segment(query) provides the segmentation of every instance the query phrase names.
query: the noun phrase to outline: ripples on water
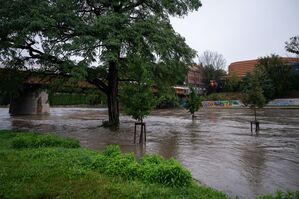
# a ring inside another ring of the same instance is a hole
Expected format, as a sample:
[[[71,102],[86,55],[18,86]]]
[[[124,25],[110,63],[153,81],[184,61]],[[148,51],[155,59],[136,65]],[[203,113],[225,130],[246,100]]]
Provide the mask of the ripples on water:
[[[102,121],[107,119],[107,109],[71,108],[51,108],[51,114],[43,116],[18,116],[10,117],[7,108],[0,108],[0,129],[13,129],[55,133],[63,136],[79,138],[82,146],[98,150],[102,149],[108,144],[120,144],[123,151],[132,152],[139,156],[145,153],[158,153],[168,158],[173,156],[183,163],[192,173],[194,178],[207,185],[226,192],[233,197],[237,195],[241,198],[253,198],[258,195],[276,191],[277,189],[284,190],[299,190],[299,110],[291,110],[267,109],[259,112],[259,118],[261,125],[261,130],[259,136],[251,136],[249,122],[254,118],[248,109],[200,110],[195,121],[191,121],[191,117],[186,111],[179,109],[154,111],[150,117],[146,118],[147,128],[147,146],[133,145],[133,137],[134,121],[126,116],[121,116],[121,123],[118,132],[99,127]]]

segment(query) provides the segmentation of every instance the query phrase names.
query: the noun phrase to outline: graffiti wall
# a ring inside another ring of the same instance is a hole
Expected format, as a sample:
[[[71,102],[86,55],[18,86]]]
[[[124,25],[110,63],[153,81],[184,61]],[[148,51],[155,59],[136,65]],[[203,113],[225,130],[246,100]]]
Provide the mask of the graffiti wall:
[[[242,106],[242,102],[241,104],[240,100],[220,100],[218,101],[204,101],[202,102],[202,106],[205,108],[225,108],[240,107]]]
[[[269,106],[299,106],[299,98],[294,98],[292,99],[276,99],[271,101],[266,105]]]

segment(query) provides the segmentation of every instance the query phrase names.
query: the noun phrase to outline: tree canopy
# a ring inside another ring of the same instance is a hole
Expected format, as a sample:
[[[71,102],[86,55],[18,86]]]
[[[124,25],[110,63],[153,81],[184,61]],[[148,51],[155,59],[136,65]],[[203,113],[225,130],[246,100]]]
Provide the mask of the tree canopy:
[[[200,97],[198,96],[197,95],[194,88],[192,87],[190,87],[190,92],[187,99],[186,105],[186,109],[191,113],[193,119],[194,118],[194,114],[197,110],[198,112],[199,107],[201,107],[201,101],[202,101]]]
[[[269,83],[273,85],[273,90],[272,97],[276,98],[277,97],[282,97],[285,93],[287,91],[291,89],[294,74],[291,67],[285,63],[284,62],[280,56],[276,55],[273,55],[264,57],[258,59],[258,63],[256,67],[256,71],[257,69],[260,73],[260,80],[263,81],[268,80],[268,84]]]
[[[289,52],[296,54],[298,57],[299,55],[299,37],[298,35],[293,37],[292,37],[288,40],[290,41],[285,42],[285,49]]]
[[[158,99],[154,96],[152,86],[152,84],[148,77],[148,73],[144,65],[141,64],[140,66],[134,66],[136,67],[135,72],[135,81],[133,82],[128,82],[125,84],[121,86],[120,93],[121,104],[124,106],[124,111],[133,118],[138,121],[143,122],[143,119],[150,114],[150,113],[155,106],[157,106]]]
[[[206,49],[199,57],[199,63],[200,63],[204,66],[213,66],[216,70],[220,69],[224,69],[225,65],[226,65],[226,61],[223,56],[224,55],[217,53],[219,52],[215,52],[207,50]]]
[[[222,76],[226,75],[226,71],[224,69],[226,64],[226,60],[223,58],[222,54],[217,53],[219,52],[208,51],[209,50],[205,51],[199,56],[199,63],[202,64],[203,68],[203,78],[204,82],[208,89],[208,91],[209,93],[211,89],[210,86],[210,80],[214,80],[219,81]]]
[[[242,96],[242,101],[245,105],[251,107],[249,108],[253,109],[255,118],[255,122],[257,122],[256,115],[256,108],[261,108],[265,105],[266,101],[266,100],[263,94],[263,90],[259,82],[259,78],[258,73],[254,73],[250,79],[248,88],[243,91]]]
[[[183,16],[198,9],[201,5],[200,0],[175,0],[171,1],[165,0],[161,1],[151,0],[71,0],[16,0],[12,1],[0,0],[0,61],[10,66],[29,67],[37,63],[40,69],[57,73],[65,73],[80,78],[84,78],[98,87],[107,97],[109,113],[109,120],[114,123],[118,123],[118,81],[131,79],[134,72],[130,70],[130,65],[135,65],[141,62],[145,64],[151,78],[159,85],[172,84],[179,79],[183,78],[187,66],[191,64],[195,52],[185,43],[185,39],[175,32],[170,23],[169,16]]]

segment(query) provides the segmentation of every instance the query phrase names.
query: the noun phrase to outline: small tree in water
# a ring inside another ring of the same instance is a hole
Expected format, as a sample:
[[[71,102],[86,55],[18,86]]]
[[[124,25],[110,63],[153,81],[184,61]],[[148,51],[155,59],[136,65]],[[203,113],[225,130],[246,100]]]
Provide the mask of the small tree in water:
[[[190,93],[187,100],[186,107],[185,107],[188,111],[189,112],[192,114],[192,119],[196,118],[195,117],[194,113],[198,110],[201,105],[201,101],[202,101],[200,97],[198,97],[196,93],[194,88],[190,87]]]
[[[258,77],[255,73],[250,80],[250,84],[248,89],[244,91],[242,97],[242,101],[245,105],[250,107],[254,112],[254,122],[256,126],[256,132],[259,128],[259,124],[257,120],[256,114],[256,110],[257,108],[261,108],[265,105],[266,101],[266,100],[263,94],[263,91],[260,85],[258,79]]]
[[[147,79],[148,75],[146,69],[145,71],[145,66],[140,65],[138,71],[138,75],[135,76],[135,81],[127,84],[123,86],[121,90],[120,95],[121,102],[124,107],[125,113],[129,115],[133,118],[139,122],[135,123],[134,140],[134,144],[136,137],[136,125],[141,125],[140,139],[140,143],[143,142],[143,132],[146,136],[145,124],[143,121],[146,116],[148,116],[157,104],[157,100],[152,91],[151,82]],[[135,66],[130,66],[133,67]]]
[[[124,111],[129,115],[136,120],[143,123],[143,119],[150,114],[150,113],[156,105],[157,101],[153,95],[153,94],[149,85],[145,83],[131,83],[129,84],[124,86],[121,91],[121,101],[124,106]]]

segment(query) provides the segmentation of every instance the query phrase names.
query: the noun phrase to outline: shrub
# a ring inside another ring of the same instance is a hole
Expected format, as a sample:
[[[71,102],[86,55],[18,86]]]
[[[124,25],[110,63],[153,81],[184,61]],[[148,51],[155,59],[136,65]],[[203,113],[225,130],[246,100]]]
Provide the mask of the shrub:
[[[143,180],[152,183],[157,183],[164,184],[164,185],[177,187],[182,186],[187,186],[191,184],[192,178],[191,173],[180,165],[180,163],[173,159],[168,160],[164,160],[164,159],[156,155],[152,157],[150,156],[149,156],[145,158],[145,162],[143,159],[141,170]]]
[[[178,187],[181,186],[187,186],[191,184],[192,178],[191,173],[180,165],[180,163],[173,159],[167,160],[163,159],[161,156],[155,155],[147,155],[142,158],[138,163],[133,154],[122,154],[118,145],[108,145],[102,154],[96,156],[93,161],[92,167],[100,172],[113,176],[119,176],[124,177],[128,179],[139,179],[151,183],[159,183],[168,186]]]
[[[103,155],[109,157],[113,157],[117,156],[121,154],[121,151],[119,145],[108,145],[103,152]]]
[[[164,160],[161,156],[157,155],[146,155],[142,157],[141,162],[142,166],[143,165],[159,164],[162,163]]]
[[[138,170],[139,166],[135,159],[134,155],[132,154],[124,154],[122,155],[114,156],[113,158],[107,159],[109,162],[106,166],[105,173],[109,175],[116,176],[121,176],[129,179],[133,179],[138,178],[139,171]]]
[[[51,135],[28,134],[27,134],[23,134],[17,136],[12,140],[11,147],[17,149],[26,148],[30,148],[49,147],[57,147],[72,148],[76,148],[80,147],[79,141],[74,139],[68,138],[61,138],[57,136]]]

